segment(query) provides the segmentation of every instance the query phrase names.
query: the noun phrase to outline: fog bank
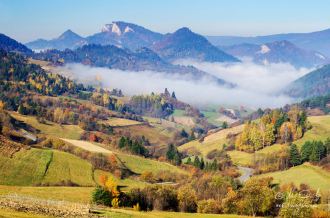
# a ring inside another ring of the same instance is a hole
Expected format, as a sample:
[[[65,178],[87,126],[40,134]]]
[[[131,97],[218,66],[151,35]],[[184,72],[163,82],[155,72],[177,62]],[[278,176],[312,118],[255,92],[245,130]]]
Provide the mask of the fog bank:
[[[228,89],[217,85],[213,82],[206,79],[195,81],[191,79],[191,75],[178,75],[148,71],[133,72],[114,69],[91,67],[80,64],[68,64],[64,67],[58,69],[67,72],[74,77],[76,81],[86,84],[96,83],[95,76],[99,74],[102,78],[101,83],[104,88],[117,88],[122,90],[124,94],[131,96],[141,94],[162,93],[166,87],[170,92],[175,91],[176,97],[180,100],[192,104],[208,104],[206,103],[233,105],[241,105],[253,107],[278,107],[283,106],[288,103],[292,103],[296,100],[282,95],[278,95],[284,87],[294,80],[311,71],[308,69],[303,69],[297,70],[292,66],[288,64],[272,64],[268,66],[262,66],[247,62],[231,64],[225,63],[216,63],[198,62],[190,60],[180,60],[175,62],[176,64],[187,65],[192,65],[199,69],[238,85],[236,89]]]

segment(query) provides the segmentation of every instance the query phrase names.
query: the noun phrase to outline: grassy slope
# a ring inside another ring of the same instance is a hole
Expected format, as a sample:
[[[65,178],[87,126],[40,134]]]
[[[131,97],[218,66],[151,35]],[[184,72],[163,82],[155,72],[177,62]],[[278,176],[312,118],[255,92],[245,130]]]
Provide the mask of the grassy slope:
[[[223,122],[219,121],[216,120],[221,117],[222,115],[223,117],[223,115],[216,112],[211,112],[201,111],[202,114],[206,117],[207,117],[207,121],[212,124],[219,127],[221,126]]]
[[[125,131],[130,132],[131,136],[135,135],[134,134],[138,135],[142,137],[143,135],[152,143],[165,144],[165,145],[172,141],[170,137],[160,133],[157,129],[150,127],[146,125],[137,125],[139,126],[135,126],[117,127],[113,128],[116,130],[117,128],[122,130]]]
[[[75,139],[79,139],[80,136],[83,131],[79,126],[75,125],[59,125],[59,124],[48,121],[47,120],[47,124],[42,124],[37,121],[35,117],[21,115],[16,112],[9,112],[11,116],[32,126],[35,128],[40,130],[42,134],[50,135],[53,136],[61,138]]]
[[[200,152],[204,158],[205,156],[206,158],[207,153],[215,149],[221,150],[223,144],[228,144],[228,139],[226,139],[227,134],[229,133],[233,133],[235,134],[242,131],[245,125],[241,125],[236,127],[219,131],[205,138],[203,142],[201,143],[197,140],[192,141],[183,145],[178,148],[179,151],[182,151],[186,150],[188,154],[194,154],[193,152],[196,150]]]
[[[248,163],[252,164],[254,159],[257,159],[261,157],[266,155],[268,153],[272,153],[279,149],[285,148],[285,145],[275,144],[274,145],[266,147],[265,148],[255,152],[255,154],[253,153],[248,153],[234,150],[232,151],[227,152],[230,156],[235,164],[239,165],[243,165],[247,163]]]
[[[94,186],[96,185],[93,179],[93,173],[91,164],[73,155],[55,150],[38,148],[33,148],[28,151],[22,151],[15,154],[14,158],[0,157],[0,185],[6,185],[29,186],[38,183],[50,182],[51,183],[58,183],[62,181],[69,180],[82,186]]]
[[[82,186],[95,186],[95,183],[92,176],[93,172],[92,165],[88,162],[80,158],[67,153],[57,151],[53,150],[53,157],[52,161],[49,166],[46,174],[43,180],[53,183],[57,183],[62,180],[66,181],[69,180]]]
[[[33,148],[28,151],[22,151],[15,154],[14,158],[9,158],[0,156],[0,185],[19,185],[23,186],[28,185],[32,185],[38,182],[42,181],[47,168],[47,164],[51,163],[52,155],[52,151],[47,149]]]
[[[260,175],[257,177],[266,177],[270,176],[274,178],[274,183],[286,184],[290,184],[292,181],[298,187],[302,184],[306,184],[310,186],[310,188],[323,190],[325,191],[330,189],[330,174],[321,169],[321,168],[307,164],[304,164],[299,166],[288,169],[290,170],[271,173]]]
[[[105,121],[98,121],[101,123],[105,123],[103,124],[107,123],[112,126],[114,127],[115,126],[124,126],[139,125],[143,123],[133,120],[126,119],[120,118],[111,118]]]
[[[311,141],[315,140],[318,141],[320,140],[325,141],[327,137],[330,137],[330,115],[326,115],[328,116],[316,116],[308,117],[308,119],[311,123],[313,127],[312,129],[307,131],[302,139],[298,140],[299,141],[294,142],[300,149],[306,141]]]
[[[294,142],[300,148],[306,141],[319,140],[325,141],[328,136],[329,138],[330,134],[330,115],[326,115],[328,116],[320,116],[308,117],[308,118],[311,123],[313,127],[312,129],[307,131],[304,136],[304,137]],[[266,148],[258,151],[257,151],[255,155],[253,154],[248,153],[239,151],[229,151],[228,153],[231,157],[235,164],[242,165],[246,163],[252,163],[254,158],[258,158],[258,157],[266,155],[267,153],[271,153],[280,148],[282,146],[278,144],[276,144],[269,147],[264,147]]]
[[[187,174],[187,172],[177,167],[164,162],[162,162],[146,159],[139,157],[130,155],[122,154],[117,154],[118,157],[122,160],[123,160],[125,165],[132,171],[138,174],[142,174],[145,170],[149,170],[153,172],[155,175],[161,170],[169,170],[173,172]]]

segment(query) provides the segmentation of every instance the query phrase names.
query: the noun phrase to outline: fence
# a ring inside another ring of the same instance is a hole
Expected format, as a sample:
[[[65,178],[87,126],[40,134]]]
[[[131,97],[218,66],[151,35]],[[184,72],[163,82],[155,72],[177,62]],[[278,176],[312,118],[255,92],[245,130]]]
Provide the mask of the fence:
[[[75,211],[81,211],[85,212],[90,210],[103,211],[105,210],[105,207],[102,205],[78,202],[73,202],[62,200],[50,199],[52,198],[46,199],[42,199],[37,197],[27,196],[15,193],[8,193],[8,195],[4,196],[0,196],[0,199],[6,200],[11,202],[15,202],[23,204],[27,204],[42,205],[50,207],[52,207],[64,210]]]

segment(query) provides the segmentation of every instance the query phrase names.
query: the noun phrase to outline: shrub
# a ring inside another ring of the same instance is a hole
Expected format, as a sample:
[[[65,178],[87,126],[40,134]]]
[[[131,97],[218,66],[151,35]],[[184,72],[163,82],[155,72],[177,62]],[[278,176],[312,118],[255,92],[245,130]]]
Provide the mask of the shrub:
[[[213,214],[217,214],[221,213],[221,206],[218,201],[217,201],[213,199],[209,199],[207,200],[203,200],[198,202],[198,207],[197,212],[200,213]]]
[[[144,181],[149,182],[153,182],[154,180],[154,175],[151,171],[147,170],[143,172],[141,176],[141,179]]]

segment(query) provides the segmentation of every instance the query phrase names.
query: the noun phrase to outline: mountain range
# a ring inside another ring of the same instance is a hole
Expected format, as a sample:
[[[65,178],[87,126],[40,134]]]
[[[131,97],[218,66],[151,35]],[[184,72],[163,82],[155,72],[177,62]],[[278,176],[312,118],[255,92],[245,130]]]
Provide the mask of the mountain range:
[[[26,46],[34,50],[38,50],[53,49],[63,50],[67,48],[73,48],[75,45],[83,40],[83,37],[82,37],[77,34],[73,32],[69,29],[60,36],[57,38],[50,40],[39,39],[35,41],[27,43]]]
[[[330,28],[325,30],[308,33],[299,33],[279,34],[263,36],[251,37],[226,36],[205,36],[213,45],[220,46],[229,46],[237,44],[247,43],[261,45],[272,42],[285,40],[289,41],[299,47],[308,50],[314,50],[320,52],[326,56],[330,57]]]
[[[120,48],[113,45],[103,45],[88,44],[90,45],[85,45],[73,51],[68,49],[63,51],[55,50],[46,50],[45,52],[35,53],[30,57],[39,59],[43,59],[55,61],[61,60],[67,63],[80,63],[91,66],[98,67],[105,67],[111,69],[116,69],[139,72],[140,71],[148,71],[163,72],[171,74],[178,74],[183,75],[187,74],[192,75],[191,79],[198,80],[203,78],[207,78],[211,81],[215,82],[219,85],[225,85],[229,87],[234,87],[235,85],[218,78],[191,66],[187,66],[173,65],[161,58],[154,52],[148,48],[141,48],[135,51],[124,48]]]
[[[212,45],[206,38],[198,34],[194,33],[188,28],[182,28],[158,41],[153,45],[150,48],[160,55],[163,58],[171,62],[178,59],[191,58],[196,59],[200,61],[215,62],[239,62],[239,60],[231,55],[226,53]]]
[[[298,47],[286,40],[281,40],[283,41],[278,41],[261,45],[250,44],[246,43],[236,45],[228,46],[218,46],[218,48],[228,53],[237,57],[251,57],[254,63],[266,65],[273,63],[289,63],[297,68],[305,67],[309,68],[320,65],[330,60],[328,58],[318,52],[310,50],[305,50]]]
[[[72,50],[87,44],[114,45],[127,48],[131,50],[135,50],[142,47],[148,47],[164,37],[164,35],[157,33],[135,24],[119,21],[117,22],[113,22],[110,24],[105,24],[101,30],[101,32],[88,37],[84,38],[75,33],[70,30],[68,30],[59,37],[51,40],[39,39],[28,43],[25,45],[32,49],[52,49],[63,50],[67,48]]]

